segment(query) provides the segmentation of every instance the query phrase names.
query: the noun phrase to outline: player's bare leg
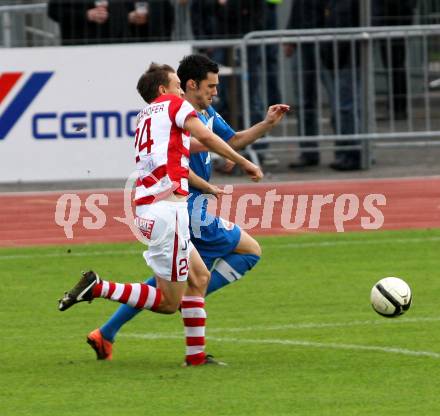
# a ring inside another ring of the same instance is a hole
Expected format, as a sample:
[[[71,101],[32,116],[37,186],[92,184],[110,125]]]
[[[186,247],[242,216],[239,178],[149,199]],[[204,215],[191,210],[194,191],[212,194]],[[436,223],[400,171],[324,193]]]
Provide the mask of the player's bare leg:
[[[237,246],[234,251],[235,253],[242,254],[252,254],[257,256],[261,256],[262,252],[261,248],[258,242],[245,231],[241,229],[241,233],[240,240]]]
[[[157,278],[158,288],[141,283],[120,283],[103,280],[93,271],[83,273],[82,278],[70,291],[66,292],[63,298],[59,302],[59,310],[63,311],[69,308],[75,304],[84,301],[91,301],[96,298],[100,297],[126,304],[138,309],[149,309],[157,313],[170,314],[175,312],[179,306],[186,287],[186,282],[174,282],[168,281],[162,278]]]
[[[190,254],[189,265],[189,269],[188,286],[185,292],[185,296],[194,296],[205,297],[206,291],[209,281],[210,277],[210,273],[196,249],[193,249]]]
[[[157,286],[160,290],[162,295],[161,300],[155,312],[166,314],[172,314],[176,312],[181,304],[182,298],[184,294],[187,287],[187,282],[171,282],[159,277],[156,277]]]
[[[178,308],[180,304],[182,296],[186,286],[186,282],[169,282],[157,277],[156,285],[159,289],[159,293],[161,294],[159,303],[154,311],[160,313],[174,313]],[[87,335],[87,342],[94,350],[98,360],[112,360],[112,355],[113,345],[112,341],[106,339],[98,327]],[[127,304],[123,304],[124,308],[132,308]],[[149,289],[148,295],[152,297],[153,295]],[[139,311],[143,309],[134,309],[132,310]]]

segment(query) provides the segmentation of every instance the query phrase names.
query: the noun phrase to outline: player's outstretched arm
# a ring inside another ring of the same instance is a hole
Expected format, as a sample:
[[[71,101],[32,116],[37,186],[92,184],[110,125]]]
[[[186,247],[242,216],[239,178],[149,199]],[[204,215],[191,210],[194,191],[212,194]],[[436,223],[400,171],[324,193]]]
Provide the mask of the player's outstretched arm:
[[[264,135],[280,122],[284,116],[290,109],[290,105],[280,104],[269,106],[265,119],[259,123],[256,124],[245,130],[236,133],[227,143],[236,150],[244,149],[247,145],[251,144]]]
[[[190,140],[190,153],[195,153],[204,152],[208,151],[208,148],[197,140],[195,137],[191,137]]]
[[[189,117],[184,124],[184,128],[189,131],[192,135],[196,137],[198,141],[204,145],[210,150],[236,163],[245,171],[252,180],[257,181],[262,180],[263,174],[260,168],[239,154],[218,136],[211,131],[196,117]]]
[[[217,199],[220,195],[224,194],[224,190],[215,185],[211,184],[196,174],[195,175],[194,171],[190,168],[189,173],[188,181],[190,186],[199,190],[204,194],[209,194],[215,196]]]

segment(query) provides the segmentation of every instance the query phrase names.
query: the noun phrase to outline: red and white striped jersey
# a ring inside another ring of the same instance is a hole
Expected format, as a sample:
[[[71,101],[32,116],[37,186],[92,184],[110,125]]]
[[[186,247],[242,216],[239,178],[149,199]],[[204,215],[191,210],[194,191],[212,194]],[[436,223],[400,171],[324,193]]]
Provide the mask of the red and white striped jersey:
[[[139,113],[135,139],[136,157],[136,162],[138,173],[135,196],[136,205],[150,204],[156,200],[166,197],[173,193],[188,196],[189,155],[190,139],[189,133],[185,131],[183,127],[187,117],[197,117],[195,110],[189,102],[175,95],[168,94],[160,96]]]

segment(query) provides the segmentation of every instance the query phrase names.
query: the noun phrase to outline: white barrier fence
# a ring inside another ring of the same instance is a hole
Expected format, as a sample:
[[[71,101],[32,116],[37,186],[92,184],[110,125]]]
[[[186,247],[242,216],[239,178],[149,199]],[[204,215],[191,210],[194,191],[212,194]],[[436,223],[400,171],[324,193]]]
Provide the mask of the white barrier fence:
[[[134,134],[136,113],[145,105],[136,90],[136,82],[140,75],[153,60],[176,67],[180,59],[190,52],[190,46],[174,43],[163,44],[68,47],[3,49],[0,79],[0,182],[33,181],[49,181],[79,179],[106,179],[127,177],[135,167],[132,139]]]

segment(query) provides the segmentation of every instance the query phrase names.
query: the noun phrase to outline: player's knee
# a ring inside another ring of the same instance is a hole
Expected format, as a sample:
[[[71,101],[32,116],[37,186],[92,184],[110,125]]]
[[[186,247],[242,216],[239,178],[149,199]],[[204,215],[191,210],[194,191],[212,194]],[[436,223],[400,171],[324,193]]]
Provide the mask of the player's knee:
[[[235,252],[243,254],[249,254],[261,257],[262,251],[261,247],[259,244],[256,240],[244,231],[242,231],[241,239],[235,251]]]
[[[245,254],[252,254],[261,257],[262,253],[262,250],[260,245],[256,240],[252,239],[252,241],[249,245],[249,249],[247,253]]]
[[[188,281],[188,286],[193,293],[199,293],[197,294],[203,297],[205,293],[209,283],[210,277],[210,273],[208,269],[205,269],[198,272],[196,277],[194,276],[190,279]]]
[[[211,274],[208,269],[202,273],[199,290],[205,290],[205,292],[207,288],[210,280]]]
[[[171,301],[167,299],[163,298],[162,299],[157,310],[157,312],[159,312],[163,314],[174,314],[178,309],[180,305],[180,301],[174,301],[176,300]]]
[[[251,253],[256,255],[260,257],[261,257],[262,253],[262,249],[260,245],[256,240],[255,243],[256,241],[256,246],[255,253]]]
[[[161,309],[161,313],[166,314],[173,314],[178,310],[178,306],[176,305],[164,305]]]

